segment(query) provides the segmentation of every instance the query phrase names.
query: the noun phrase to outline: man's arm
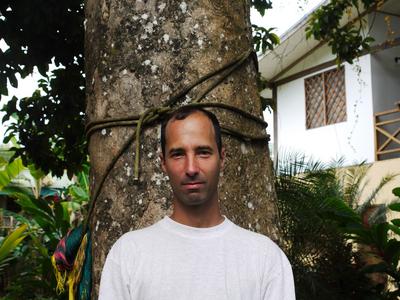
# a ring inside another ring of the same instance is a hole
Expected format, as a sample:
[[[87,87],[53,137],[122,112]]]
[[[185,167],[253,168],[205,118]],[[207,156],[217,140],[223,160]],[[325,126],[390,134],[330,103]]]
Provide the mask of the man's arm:
[[[277,249],[274,249],[267,259],[267,266],[265,270],[264,277],[264,293],[263,300],[273,300],[277,299],[282,300],[295,300],[295,292],[293,276],[292,269],[290,264],[286,256],[279,247],[275,245]]]
[[[108,255],[102,272],[100,285],[99,296],[99,300],[130,300],[130,294],[128,284],[129,280],[129,276],[126,267],[126,262],[124,265],[124,260],[121,256],[122,252],[120,246],[117,242],[112,248]]]

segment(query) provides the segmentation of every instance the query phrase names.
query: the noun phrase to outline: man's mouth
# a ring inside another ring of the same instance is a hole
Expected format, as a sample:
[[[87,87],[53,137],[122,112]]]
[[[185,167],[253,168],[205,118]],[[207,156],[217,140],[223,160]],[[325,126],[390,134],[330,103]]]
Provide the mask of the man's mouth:
[[[197,189],[201,188],[204,184],[204,182],[187,182],[182,185],[185,187],[185,188],[190,190]]]

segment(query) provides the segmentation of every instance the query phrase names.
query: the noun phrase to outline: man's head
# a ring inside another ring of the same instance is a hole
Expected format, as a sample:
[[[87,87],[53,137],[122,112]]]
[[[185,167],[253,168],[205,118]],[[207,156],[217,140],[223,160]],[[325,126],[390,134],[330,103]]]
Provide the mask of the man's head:
[[[162,152],[161,157],[162,167],[169,177],[174,195],[174,200],[185,206],[201,205],[213,201],[217,204],[218,196],[217,189],[220,171],[223,165],[224,159],[224,150],[221,144],[220,129],[218,121],[214,115],[209,112],[202,109],[194,108],[182,108],[175,112],[166,120],[162,124],[161,142]]]
[[[167,124],[171,121],[176,120],[183,120],[192,114],[199,112],[205,114],[209,119],[212,123],[214,130],[215,136],[215,140],[218,150],[218,152],[221,156],[222,147],[221,130],[219,122],[216,116],[212,113],[202,108],[191,107],[189,106],[185,106],[178,109],[171,114],[165,119],[163,121],[161,125],[161,147],[162,153],[165,157],[166,132],[165,134]]]

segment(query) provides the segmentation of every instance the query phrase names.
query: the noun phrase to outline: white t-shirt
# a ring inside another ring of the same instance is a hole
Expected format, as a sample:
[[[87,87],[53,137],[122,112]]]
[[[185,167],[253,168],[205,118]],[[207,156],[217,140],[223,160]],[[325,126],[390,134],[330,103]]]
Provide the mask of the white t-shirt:
[[[275,243],[265,236],[244,229],[234,224],[226,218],[222,223],[216,226],[207,228],[197,228],[184,225],[173,221],[170,217],[166,217],[150,227],[124,234],[113,246],[107,257],[102,274],[99,296],[99,300],[126,300],[130,299],[145,300],[199,300],[222,299],[233,300],[237,299],[248,300],[258,299],[281,300],[290,300],[295,299],[293,279],[291,267],[285,255]]]

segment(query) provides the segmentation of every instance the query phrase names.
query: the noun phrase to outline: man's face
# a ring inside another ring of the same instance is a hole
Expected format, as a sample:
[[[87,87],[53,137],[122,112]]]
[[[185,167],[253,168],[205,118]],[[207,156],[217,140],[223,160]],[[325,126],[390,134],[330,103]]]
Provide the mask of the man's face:
[[[162,167],[169,177],[174,194],[174,198],[182,204],[191,206],[204,204],[210,201],[218,201],[218,193],[217,189],[220,171],[223,165],[224,157],[224,149],[220,156],[218,152],[213,125],[206,115],[200,112],[196,112],[181,120],[171,120],[166,127],[166,135],[165,156],[161,155]]]

